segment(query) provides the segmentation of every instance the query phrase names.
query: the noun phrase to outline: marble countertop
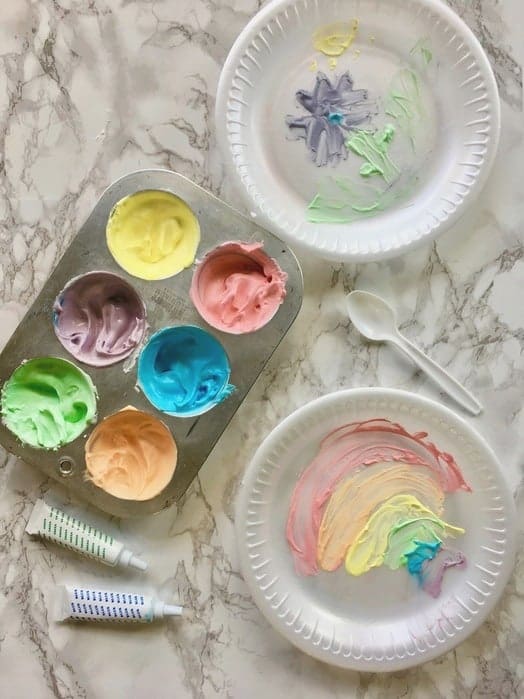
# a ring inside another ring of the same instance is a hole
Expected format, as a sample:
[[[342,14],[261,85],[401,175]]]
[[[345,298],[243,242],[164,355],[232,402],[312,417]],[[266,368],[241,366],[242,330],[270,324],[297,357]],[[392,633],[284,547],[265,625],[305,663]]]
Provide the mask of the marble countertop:
[[[75,580],[110,582],[117,573],[23,534],[34,499],[49,492],[69,498],[34,469],[0,451],[0,691],[2,699],[200,697],[332,699],[336,697],[513,698],[524,696],[524,561],[520,531],[518,567],[491,618],[468,640],[446,656],[412,670],[384,676],[339,671],[306,657],[274,633],[254,605],[238,571],[233,518],[234,500],[242,470],[265,435],[286,415],[312,398],[341,387],[378,385],[400,387],[438,398],[435,388],[411,366],[386,348],[364,345],[343,314],[342,294],[356,287],[382,292],[397,306],[403,330],[478,395],[487,410],[474,423],[500,455],[518,502],[520,523],[524,522],[521,492],[524,420],[523,307],[524,181],[522,87],[524,5],[518,0],[451,0],[451,4],[472,27],[492,61],[502,100],[501,149],[486,189],[475,207],[435,244],[388,263],[336,267],[302,255],[306,295],[301,314],[188,492],[176,518],[174,508],[142,521],[111,522],[151,561],[150,582],[170,601],[180,600],[189,610],[188,619],[140,629],[56,625],[49,616],[48,597],[54,583]],[[0,13],[0,136],[1,140],[0,209],[0,343],[2,347],[104,188],[118,176],[144,166],[175,169],[242,209],[242,204],[227,178],[215,143],[213,110],[219,72],[233,40],[262,3],[253,0],[4,0]]]

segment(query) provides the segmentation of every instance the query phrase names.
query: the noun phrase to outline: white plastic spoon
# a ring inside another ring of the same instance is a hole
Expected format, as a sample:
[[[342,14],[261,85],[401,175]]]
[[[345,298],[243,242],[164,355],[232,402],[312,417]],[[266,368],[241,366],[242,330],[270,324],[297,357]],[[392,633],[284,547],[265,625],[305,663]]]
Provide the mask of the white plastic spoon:
[[[349,316],[354,325],[365,338],[377,342],[387,342],[393,344],[412,360],[416,364],[453,399],[471,413],[477,415],[483,410],[482,406],[473,395],[423,352],[403,336],[398,329],[395,311],[381,297],[369,292],[356,290],[347,295],[347,307]]]

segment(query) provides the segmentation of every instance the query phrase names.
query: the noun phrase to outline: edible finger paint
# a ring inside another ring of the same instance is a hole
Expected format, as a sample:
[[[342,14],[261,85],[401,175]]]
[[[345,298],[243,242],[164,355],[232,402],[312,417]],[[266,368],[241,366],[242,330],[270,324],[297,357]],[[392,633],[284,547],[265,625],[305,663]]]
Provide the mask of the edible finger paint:
[[[405,555],[407,560],[406,565],[408,572],[416,577],[421,585],[423,580],[422,572],[425,563],[435,558],[442,544],[438,542],[415,542],[416,544],[415,548]]]
[[[53,310],[53,321],[56,336],[64,347],[73,357],[86,364],[94,366],[107,366],[123,360],[133,352],[143,339],[146,329],[146,313],[144,304],[138,294],[129,283],[117,275],[107,272],[92,272],[72,279],[56,299]]]
[[[304,140],[317,167],[329,165],[339,170],[335,176],[328,175],[318,182],[318,189],[307,205],[305,216],[307,222],[315,224],[347,224],[374,216],[404,201],[412,194],[425,166],[424,159],[428,158],[435,146],[435,118],[428,87],[432,82],[429,72],[433,57],[429,39],[425,37],[418,40],[409,51],[405,64],[396,71],[385,94],[369,99],[366,90],[354,105],[341,95],[336,78],[330,81],[321,71],[317,76],[317,83],[313,91],[300,90],[295,94],[298,103],[310,113],[306,116],[287,115],[286,122],[292,133]],[[328,56],[331,68],[336,66],[337,56],[344,48],[352,31],[348,22],[319,28],[317,49]],[[393,123],[368,126],[364,124],[380,111]],[[357,171],[353,172],[354,160],[348,153],[358,155],[364,162],[357,164]],[[355,180],[374,180],[373,184],[367,187]],[[361,110],[367,108],[368,115],[358,122]],[[390,153],[390,146],[395,135],[394,160]],[[372,44],[376,39],[369,35],[369,40]],[[339,167],[346,160],[347,166]],[[346,25],[345,29],[337,25]]]
[[[187,204],[181,199],[170,192],[157,190],[145,190],[126,197],[118,202],[112,210],[107,224],[106,235],[108,248],[118,264],[131,275],[146,280],[161,280],[175,275],[193,263],[200,238],[200,227],[197,219]]]
[[[193,277],[190,292],[190,297],[201,316],[212,326],[222,331],[234,334],[250,333],[259,329],[268,323],[275,314],[283,301],[286,293],[285,285],[287,277],[276,261],[264,253],[262,243],[227,242],[210,251],[198,265]]]
[[[414,566],[415,552],[440,547],[444,539],[461,535],[465,530],[441,520],[445,495],[460,490],[471,491],[452,455],[442,451],[428,439],[425,432],[411,433],[399,424],[380,418],[351,423],[333,431],[322,441],[318,453],[299,477],[292,494],[286,528],[286,535],[297,573],[301,575],[314,575],[320,570],[334,571],[345,561],[347,572],[352,575],[362,575],[372,568],[385,565],[394,570],[403,567]],[[425,568],[420,560],[420,569]]]
[[[361,176],[365,177],[369,177],[373,175],[380,175],[389,185],[397,177],[400,171],[398,167],[394,164],[389,155],[389,145],[394,138],[395,129],[391,124],[387,124],[382,131],[373,132],[361,130],[356,130],[346,142],[347,147],[365,160],[359,171]]]
[[[338,224],[349,223],[373,216],[389,208],[395,203],[403,200],[413,189],[418,179],[418,175],[410,174],[406,176],[400,175],[393,185],[387,185],[381,188],[367,178],[362,178],[359,173],[358,177],[327,176],[320,182],[319,191],[308,205],[306,216],[306,220],[312,223],[327,223]]]
[[[195,326],[176,326],[163,329],[152,336],[140,354],[138,365],[138,384],[150,402],[158,409],[170,415],[181,417],[192,417],[206,412],[225,399],[232,393],[235,387],[229,384],[230,366],[227,355],[221,344],[207,332]]]
[[[375,464],[344,479],[331,495],[324,511],[318,531],[316,553],[319,567],[324,570],[336,570],[341,564],[351,543],[358,540],[365,529],[371,514],[387,499],[397,496],[402,496],[407,491],[426,503],[433,513],[440,514],[443,508],[443,491],[424,467],[416,467],[408,463],[386,461]]]
[[[385,114],[395,119],[398,125],[409,138],[414,149],[415,147],[415,139],[414,128],[421,121],[424,114],[424,108],[422,100],[419,78],[416,72],[409,68],[402,68],[394,76],[392,80],[389,92],[386,96],[385,101]]]
[[[433,514],[427,517],[422,516],[416,519],[407,520],[395,525],[391,530],[389,537],[387,549],[384,555],[384,565],[392,570],[396,570],[406,565],[407,561],[407,555],[416,548],[418,542],[440,542],[444,537],[444,529],[447,524]]]
[[[107,417],[94,428],[85,445],[85,459],[88,478],[97,486],[115,497],[127,500],[141,501],[151,499],[160,493],[171,481],[177,462],[177,447],[174,439],[167,426],[156,417],[129,406]]]
[[[430,41],[428,37],[425,37],[418,40],[415,44],[410,51],[410,55],[415,57],[420,56],[422,61],[425,66],[429,65],[433,59],[433,53],[430,46]]]
[[[358,33],[359,19],[354,19],[350,22],[337,22],[319,27],[313,34],[313,45],[316,50],[329,57],[339,57],[352,45]]]
[[[369,120],[375,108],[374,103],[368,99],[368,91],[364,89],[354,89],[354,81],[347,70],[337,81],[332,81],[322,72],[318,72],[313,91],[301,90],[296,91],[296,100],[308,113],[304,116],[286,116],[286,123],[292,133],[299,139],[304,139],[313,160],[317,166],[334,165],[348,156],[345,141],[348,132]]]
[[[90,377],[72,363],[64,359],[52,357],[42,357],[29,360],[18,367],[3,386],[1,398],[1,411],[4,425],[24,443],[36,448],[47,449],[55,449],[74,440],[82,434],[90,423],[96,419],[96,407],[97,393]]]
[[[417,575],[422,589],[436,599],[440,594],[444,575],[447,570],[454,567],[461,569],[466,566],[466,558],[463,552],[452,549],[448,547],[441,546],[434,557],[430,558],[423,562],[419,576]]]
[[[430,538],[422,542],[425,546],[430,547],[440,543],[441,539],[437,538],[436,531],[441,537],[456,536],[464,533],[464,529],[448,524],[439,518],[411,494],[403,493],[388,498],[375,510],[364,527],[349,546],[345,558],[345,566],[348,573],[356,576],[361,575],[374,567],[381,566],[384,562],[386,552],[389,546],[389,541],[392,531],[402,523],[409,521],[416,521],[424,517],[426,524],[431,531]],[[415,549],[411,544],[404,554],[409,573],[411,572],[410,563],[413,559],[414,552],[418,550],[421,544],[420,540],[415,539]]]

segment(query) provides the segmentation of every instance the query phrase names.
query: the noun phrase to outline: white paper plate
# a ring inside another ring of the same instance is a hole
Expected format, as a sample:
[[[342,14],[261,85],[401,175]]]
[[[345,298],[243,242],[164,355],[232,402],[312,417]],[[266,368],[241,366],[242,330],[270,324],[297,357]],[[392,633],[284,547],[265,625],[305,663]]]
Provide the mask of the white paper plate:
[[[328,259],[343,261],[362,261],[393,256],[432,238],[456,222],[484,185],[497,149],[500,119],[500,108],[495,79],[483,50],[470,29],[441,0],[275,0],[259,12],[239,35],[225,63],[218,86],[216,120],[219,143],[252,208],[263,224],[290,243],[304,247]],[[342,223],[309,223],[307,205],[331,177],[349,176],[366,195],[348,197],[331,183],[327,191],[346,203],[369,201],[369,188],[385,185],[380,177],[362,178],[359,174],[360,159],[352,152],[342,162],[319,167],[312,161],[304,140],[293,140],[285,117],[303,117],[309,114],[294,97],[298,89],[313,91],[317,71],[323,71],[333,83],[347,70],[354,80],[354,89],[366,89],[377,114],[361,128],[376,129],[393,119],[385,113],[385,97],[398,70],[408,67],[417,73],[420,91],[420,111],[416,119],[416,146],[414,152],[397,121],[392,120],[397,132],[391,146],[402,172],[402,179],[390,189],[394,198],[401,193],[401,197],[365,218]],[[360,22],[355,40],[331,70],[328,59],[313,48],[312,33],[321,25],[356,18]],[[420,46],[429,47],[432,61],[426,66]]]
[[[484,440],[461,418],[436,402],[395,389],[365,388],[337,392],[318,399],[298,410],[282,422],[264,441],[246,471],[237,502],[236,524],[242,573],[258,607],[275,629],[303,651],[325,662],[362,671],[394,671],[427,661],[451,649],[478,628],[498,600],[512,570],[515,544],[515,515],[513,501],[496,457]],[[343,570],[306,577],[297,577],[285,535],[285,528],[291,494],[298,477],[317,450],[321,439],[333,429],[346,423],[382,416],[399,422],[409,431],[427,431],[430,439],[442,450],[452,453],[472,489],[472,493],[458,492],[447,496],[445,519],[467,530],[455,543],[467,556],[467,568],[449,570],[445,575],[441,595],[435,600],[420,589],[404,570],[391,571],[383,567],[374,569],[356,579]]]

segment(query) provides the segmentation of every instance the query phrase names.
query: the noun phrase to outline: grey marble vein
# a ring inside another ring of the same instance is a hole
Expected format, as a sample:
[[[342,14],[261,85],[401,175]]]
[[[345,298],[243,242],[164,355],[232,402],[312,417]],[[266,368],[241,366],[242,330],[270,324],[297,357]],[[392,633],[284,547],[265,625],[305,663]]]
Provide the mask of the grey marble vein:
[[[497,80],[498,87],[502,97],[507,103],[517,110],[521,110],[523,102],[522,91],[522,67],[515,58],[506,42],[509,29],[503,17],[501,0],[451,0],[447,0],[448,4],[462,17],[474,32],[488,55]]]

